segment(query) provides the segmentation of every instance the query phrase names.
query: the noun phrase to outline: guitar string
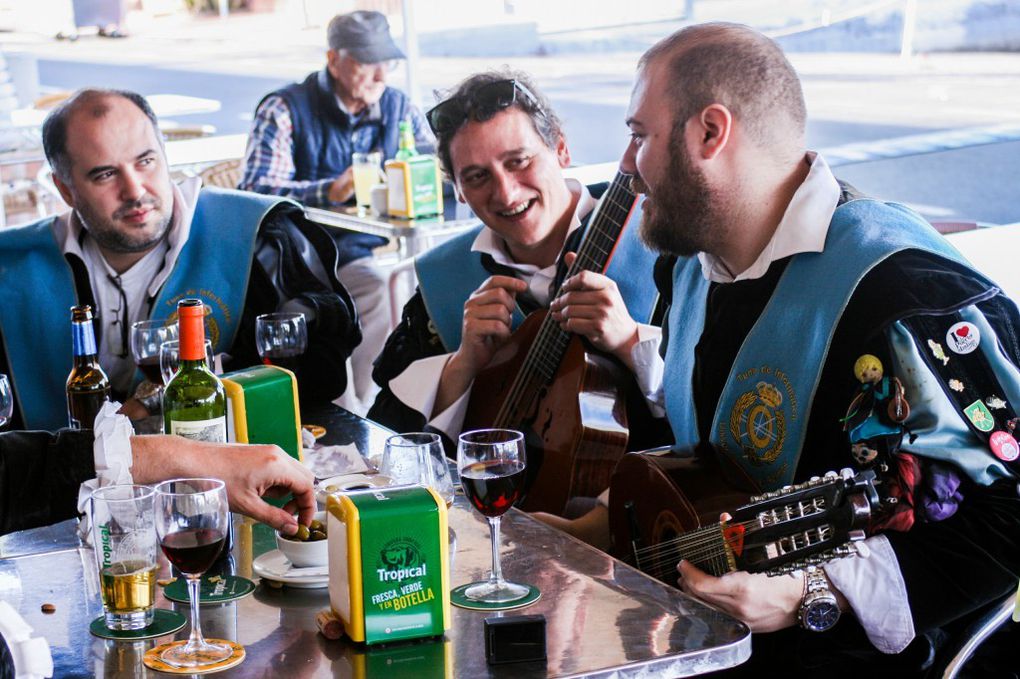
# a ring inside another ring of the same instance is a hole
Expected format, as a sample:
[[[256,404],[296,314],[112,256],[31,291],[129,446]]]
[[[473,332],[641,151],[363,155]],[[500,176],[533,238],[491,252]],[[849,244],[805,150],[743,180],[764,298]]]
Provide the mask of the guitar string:
[[[706,530],[699,531],[659,543],[653,546],[636,550],[636,558],[643,563],[651,565],[656,565],[666,561],[675,564],[679,556],[688,560],[695,561],[708,555],[726,554],[725,541],[717,526]]]
[[[711,536],[717,536],[720,532],[721,523],[712,525],[690,531],[648,547],[638,548],[637,553],[649,553],[661,550],[664,545],[667,546],[683,543],[698,544]],[[726,523],[727,527],[737,526],[746,529],[751,528],[757,525],[757,521],[752,519],[747,521]]]
[[[555,366],[543,365],[546,369],[542,377],[535,375],[536,364],[551,348],[561,355],[566,343],[562,341],[565,334],[548,314],[540,327],[534,346],[536,350],[529,352],[497,414],[494,426],[500,427],[518,423],[520,416],[519,412],[523,396],[538,389],[554,375],[560,361],[555,361]],[[616,200],[621,193],[624,198],[630,198],[633,205],[634,194],[623,184],[623,173],[619,173],[607,191],[603,206],[593,218],[592,227],[579,249],[578,256],[567,275],[575,275],[582,265],[592,271],[598,261],[591,252],[592,247],[607,256],[623,229],[630,207],[622,216],[606,214],[605,205],[617,207],[619,212],[623,212],[623,205]],[[618,227],[615,238],[607,233],[609,227]],[[599,238],[602,238],[609,251],[598,248]],[[553,297],[560,295],[559,289]]]

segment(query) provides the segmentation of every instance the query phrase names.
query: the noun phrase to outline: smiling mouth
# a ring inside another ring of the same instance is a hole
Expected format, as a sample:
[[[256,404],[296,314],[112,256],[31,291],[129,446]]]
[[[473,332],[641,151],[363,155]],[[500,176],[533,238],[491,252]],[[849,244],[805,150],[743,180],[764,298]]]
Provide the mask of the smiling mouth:
[[[529,210],[531,206],[535,203],[536,199],[532,199],[520,203],[507,210],[496,211],[500,217],[511,219],[520,218],[523,214]]]

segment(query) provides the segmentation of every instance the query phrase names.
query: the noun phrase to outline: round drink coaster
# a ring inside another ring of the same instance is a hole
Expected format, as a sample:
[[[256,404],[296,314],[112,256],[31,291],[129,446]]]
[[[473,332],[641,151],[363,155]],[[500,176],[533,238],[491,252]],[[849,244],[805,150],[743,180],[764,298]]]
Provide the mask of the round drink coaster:
[[[106,625],[105,616],[101,616],[92,621],[89,628],[90,632],[97,637],[107,639],[132,641],[150,639],[174,633],[183,628],[187,623],[187,618],[179,613],[171,610],[155,608],[153,622],[147,627],[135,630],[111,630]]]
[[[477,583],[469,583],[456,588],[451,591],[451,604],[464,609],[489,611],[496,610],[511,610],[525,607],[538,601],[541,596],[540,590],[536,586],[525,585],[529,591],[524,597],[511,601],[499,603],[488,603],[471,600],[464,595],[464,591]]]
[[[230,575],[222,576],[203,576],[200,583],[200,605],[224,603],[245,597],[253,592],[256,586],[252,581],[242,577]],[[164,588],[164,595],[166,599],[180,603],[190,603],[190,599],[187,586],[187,579],[180,577]]]
[[[223,661],[200,667],[177,667],[169,664],[161,659],[161,654],[171,647],[185,645],[188,640],[181,640],[159,645],[147,651],[143,657],[143,664],[151,669],[166,673],[192,675],[203,674],[221,671],[238,665],[245,660],[245,648],[239,644],[227,640],[207,638],[207,642],[231,647],[232,655]]]

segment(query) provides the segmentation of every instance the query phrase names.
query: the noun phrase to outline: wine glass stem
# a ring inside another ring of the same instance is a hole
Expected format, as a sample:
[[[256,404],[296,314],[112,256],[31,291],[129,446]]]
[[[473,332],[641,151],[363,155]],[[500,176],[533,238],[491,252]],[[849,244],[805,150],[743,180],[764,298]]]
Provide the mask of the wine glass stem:
[[[495,517],[488,517],[490,528],[490,533],[492,556],[492,569],[489,582],[501,587],[504,582],[501,567],[499,552],[500,534],[500,523],[501,517],[497,516]]]
[[[191,629],[187,646],[191,648],[196,648],[204,646],[206,642],[202,634],[200,623],[200,590],[201,576],[187,575],[187,583],[189,592],[191,624]]]

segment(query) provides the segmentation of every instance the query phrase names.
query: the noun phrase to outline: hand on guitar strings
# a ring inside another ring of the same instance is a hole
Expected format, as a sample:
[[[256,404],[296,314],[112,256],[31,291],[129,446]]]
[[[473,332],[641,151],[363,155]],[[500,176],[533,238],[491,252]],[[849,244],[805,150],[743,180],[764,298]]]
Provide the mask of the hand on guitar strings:
[[[509,338],[512,332],[511,321],[517,294],[526,290],[528,285],[523,281],[509,276],[496,275],[487,279],[469,298],[464,307],[461,344],[444,367],[433,408],[433,415],[442,412],[466,393],[479,371],[488,365],[495,353]]]
[[[632,369],[631,349],[638,341],[638,326],[630,316],[614,281],[604,275],[590,271],[583,271],[566,280],[561,287],[561,294],[550,304],[550,311],[563,330],[583,335],[596,348],[614,355]],[[567,253],[565,259],[567,266],[572,266],[577,253]]]

